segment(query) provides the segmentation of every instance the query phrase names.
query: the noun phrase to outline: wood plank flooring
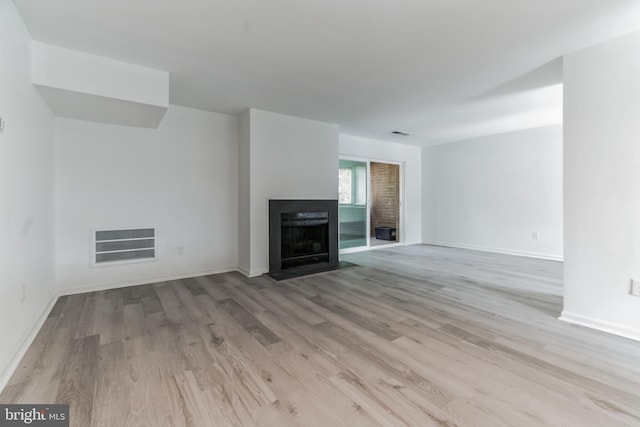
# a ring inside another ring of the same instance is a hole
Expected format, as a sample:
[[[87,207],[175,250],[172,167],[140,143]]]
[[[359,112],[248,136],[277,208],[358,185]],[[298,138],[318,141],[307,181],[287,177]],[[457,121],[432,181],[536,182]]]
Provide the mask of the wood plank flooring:
[[[343,257],[360,266],[276,283],[267,277],[247,279],[238,272],[61,297],[0,398],[1,403],[70,403],[72,426],[575,426],[640,426],[640,343],[559,322],[562,300],[561,263],[465,250],[420,245],[377,250]]]

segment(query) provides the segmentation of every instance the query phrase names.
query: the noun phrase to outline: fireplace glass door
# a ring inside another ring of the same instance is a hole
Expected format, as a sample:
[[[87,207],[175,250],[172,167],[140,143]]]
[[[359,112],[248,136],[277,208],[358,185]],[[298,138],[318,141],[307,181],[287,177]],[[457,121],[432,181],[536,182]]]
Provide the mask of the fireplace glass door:
[[[282,269],[313,263],[324,262],[329,262],[329,212],[309,212],[281,213],[281,261]]]

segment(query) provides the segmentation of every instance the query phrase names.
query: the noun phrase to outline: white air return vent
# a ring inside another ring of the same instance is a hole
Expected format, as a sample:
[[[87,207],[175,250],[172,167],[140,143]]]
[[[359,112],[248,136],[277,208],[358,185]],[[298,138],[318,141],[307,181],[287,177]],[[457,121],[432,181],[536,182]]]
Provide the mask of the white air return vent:
[[[105,265],[109,264],[150,260],[156,257],[156,228],[137,228],[135,229],[120,229],[98,230],[94,230],[93,253],[93,265]]]

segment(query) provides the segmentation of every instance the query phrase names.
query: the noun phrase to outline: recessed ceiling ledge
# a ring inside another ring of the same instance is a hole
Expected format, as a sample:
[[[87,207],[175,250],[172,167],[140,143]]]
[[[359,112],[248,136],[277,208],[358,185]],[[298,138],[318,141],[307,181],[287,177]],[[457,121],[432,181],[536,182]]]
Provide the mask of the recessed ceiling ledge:
[[[56,116],[104,123],[149,128],[157,128],[169,106],[169,72],[141,66],[34,41],[32,48],[32,81]]]

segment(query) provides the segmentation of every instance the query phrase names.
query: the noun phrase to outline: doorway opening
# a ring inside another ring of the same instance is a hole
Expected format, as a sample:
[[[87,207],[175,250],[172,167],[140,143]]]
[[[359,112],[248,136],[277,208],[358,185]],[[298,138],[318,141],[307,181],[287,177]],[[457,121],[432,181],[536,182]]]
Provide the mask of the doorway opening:
[[[400,166],[396,164],[374,162],[370,162],[371,203],[370,210],[370,246],[377,246],[396,243],[398,239],[400,227],[400,207],[399,190]]]
[[[339,246],[341,254],[382,247],[401,243],[402,219],[402,205],[401,201],[402,191],[402,164],[382,161],[348,158],[342,158],[339,164]]]

